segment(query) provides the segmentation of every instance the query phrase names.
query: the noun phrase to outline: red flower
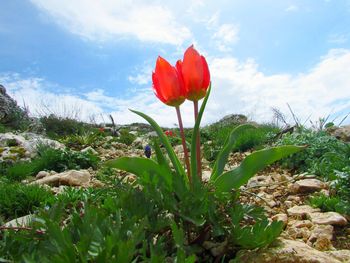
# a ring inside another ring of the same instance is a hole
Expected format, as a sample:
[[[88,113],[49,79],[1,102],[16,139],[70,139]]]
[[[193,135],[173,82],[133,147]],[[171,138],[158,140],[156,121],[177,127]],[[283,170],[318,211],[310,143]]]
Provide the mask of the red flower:
[[[165,133],[165,135],[169,137],[173,137],[174,135],[174,133],[172,131],[168,130],[166,130]]]
[[[99,130],[100,132],[104,132],[106,130],[102,127],[100,127]]]
[[[204,97],[209,86],[210,80],[210,75],[208,66],[206,61],[204,57],[197,52],[192,45],[185,51],[183,61],[179,60],[176,64],[177,71],[182,73],[183,80],[186,94],[186,98],[192,101],[198,101]]]
[[[178,106],[184,102],[185,98],[185,92],[183,82],[181,78],[181,73],[178,72],[176,68],[170,65],[166,60],[159,56],[156,62],[155,72],[152,73],[153,89],[157,97],[164,103],[170,106]]]

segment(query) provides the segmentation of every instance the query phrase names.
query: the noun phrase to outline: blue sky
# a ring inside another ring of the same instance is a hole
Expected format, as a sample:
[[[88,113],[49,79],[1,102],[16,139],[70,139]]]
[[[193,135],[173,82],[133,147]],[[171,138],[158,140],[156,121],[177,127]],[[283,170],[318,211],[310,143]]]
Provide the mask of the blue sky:
[[[204,119],[205,123],[217,120],[229,113],[243,113],[256,120],[269,121],[272,117],[271,107],[279,108],[288,115],[287,106],[288,102],[302,121],[310,115],[312,120],[331,114],[339,119],[350,110],[350,0],[273,1],[269,0],[254,1],[204,0],[153,1],[85,0],[13,0],[0,2],[0,82],[19,103],[28,105],[33,114],[42,114],[49,111],[64,115],[78,110],[82,120],[107,120],[106,114],[112,113],[118,123],[128,123],[142,120],[129,112],[128,108],[138,109],[152,116],[163,125],[171,126],[175,121],[174,110],[161,104],[153,95],[151,87],[151,73],[158,55],[162,56],[172,63],[181,58],[185,49],[192,44],[207,58],[212,77],[213,88]],[[182,106],[185,124],[192,125],[192,110],[190,102]]]

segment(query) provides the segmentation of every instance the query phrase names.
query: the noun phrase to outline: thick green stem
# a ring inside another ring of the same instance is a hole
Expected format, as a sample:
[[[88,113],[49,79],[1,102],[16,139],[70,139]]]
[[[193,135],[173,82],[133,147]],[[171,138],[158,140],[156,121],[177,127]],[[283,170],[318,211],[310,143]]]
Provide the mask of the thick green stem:
[[[191,178],[190,163],[189,158],[188,151],[186,143],[184,131],[183,126],[180,109],[179,106],[176,106],[176,111],[179,125],[182,142],[183,149],[184,151],[185,163],[187,171],[187,175],[190,183],[191,183]]]
[[[197,170],[197,174],[200,180],[201,181],[202,181],[202,177],[201,162],[201,154],[200,147],[201,149],[200,140],[200,133],[198,128],[198,132],[196,136],[196,152],[197,166],[198,166]],[[194,101],[194,113],[195,121],[197,120],[198,116],[198,101]]]

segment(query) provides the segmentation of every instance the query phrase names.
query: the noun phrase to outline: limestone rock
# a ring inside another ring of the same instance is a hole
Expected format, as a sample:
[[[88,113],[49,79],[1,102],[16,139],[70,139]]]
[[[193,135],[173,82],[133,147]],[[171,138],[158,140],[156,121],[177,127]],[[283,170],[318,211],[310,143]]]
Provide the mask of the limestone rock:
[[[29,225],[29,224],[33,219],[33,215],[30,214],[30,215],[23,216],[12,220],[8,222],[3,225],[5,227],[24,227]]]
[[[318,212],[321,210],[317,208],[312,208],[311,206],[307,205],[302,205],[300,206],[294,206],[287,210],[288,214],[288,215],[293,216],[297,216],[304,217],[312,213]]]
[[[296,228],[304,228],[302,227],[311,228],[313,226],[312,222],[309,220],[298,220],[291,222],[291,224],[290,225]]]
[[[217,124],[223,125],[240,124],[246,123],[248,120],[246,116],[241,114],[230,114],[225,116],[216,123]]]
[[[73,186],[83,186],[85,187],[90,186],[91,177],[92,177],[88,170],[84,170],[70,170],[68,171],[49,176],[43,178],[35,181],[30,184],[34,184],[45,185],[56,186],[64,185]],[[95,184],[97,184],[96,181],[98,180],[95,180]]]
[[[309,215],[313,223],[321,225],[327,225],[344,226],[348,223],[345,217],[336,212],[330,212],[320,213],[316,212],[318,213],[310,213]]]
[[[16,146],[24,149],[26,157],[31,157],[31,158],[35,157],[37,153],[37,149],[38,145],[46,145],[53,148],[59,149],[63,149],[66,147],[61,143],[57,141],[49,139],[46,138],[41,135],[36,134],[32,133],[27,133],[15,134],[10,132],[8,133],[0,134],[0,147],[5,147],[9,145],[9,144],[12,146]]]
[[[317,249],[323,251],[333,249],[333,246],[331,241],[333,238],[333,233],[334,227],[330,225],[315,225],[307,242],[308,245],[312,246]]]
[[[272,217],[271,219],[274,221],[282,221],[284,225],[285,226],[286,226],[288,222],[288,218],[287,214],[280,213],[282,214],[277,214]]]
[[[345,125],[347,126],[340,127],[336,127],[329,130],[331,134],[337,138],[342,140],[346,142],[350,142],[350,125]]]
[[[87,147],[81,150],[82,153],[89,152],[95,155],[99,155],[97,154],[99,153],[90,146]]]
[[[304,179],[302,180],[296,181],[293,186],[293,190],[297,193],[309,193],[317,191],[319,191],[324,188],[325,188],[325,184],[321,181],[317,179]]]
[[[202,170],[202,179],[204,182],[208,182],[211,176],[211,174],[212,172],[208,170],[204,170],[203,172]]]
[[[350,262],[350,250],[339,250],[335,251],[327,251],[326,253],[331,256],[337,259],[342,262]]]
[[[19,121],[19,119],[26,119],[28,120],[29,118],[27,114],[22,108],[17,105],[17,102],[8,95],[4,86],[0,85],[0,123],[5,124],[6,124]]]
[[[45,177],[50,176],[50,173],[46,171],[41,171],[36,175],[36,179],[41,179]]]
[[[323,252],[317,250],[300,241],[289,240],[280,238],[267,248],[263,248],[258,250],[249,251],[245,250],[243,251],[239,251],[237,255],[237,262],[262,263],[339,263],[344,261],[339,260],[334,257]]]

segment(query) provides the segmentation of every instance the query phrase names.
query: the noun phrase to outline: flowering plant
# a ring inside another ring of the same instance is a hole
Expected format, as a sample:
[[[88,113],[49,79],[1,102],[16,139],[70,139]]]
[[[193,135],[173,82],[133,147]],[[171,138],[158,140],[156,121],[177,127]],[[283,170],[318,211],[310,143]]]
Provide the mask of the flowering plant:
[[[181,164],[172,147],[168,137],[154,120],[144,113],[133,110],[131,111],[142,117],[152,126],[165,149],[167,156],[161,151],[158,140],[154,142],[155,160],[138,157],[123,157],[108,162],[109,166],[135,174],[137,178],[137,183],[145,194],[149,195],[156,204],[157,210],[161,205],[170,216],[162,226],[171,227],[171,231],[177,247],[177,262],[196,262],[191,254],[191,261],[186,261],[186,246],[193,244],[202,244],[206,240],[217,237],[227,240],[232,244],[251,249],[268,245],[280,234],[283,228],[283,222],[279,221],[270,222],[263,213],[263,209],[257,209],[242,205],[238,202],[239,188],[258,172],[270,164],[284,157],[304,149],[301,147],[288,145],[269,148],[254,152],[247,156],[239,166],[230,171],[223,171],[229,155],[236,145],[241,135],[249,129],[256,128],[249,124],[243,124],[232,130],[227,139],[215,162],[208,184],[203,184],[201,176],[201,166],[199,130],[201,121],[211,90],[210,76],[208,67],[204,57],[202,56],[191,46],[185,53],[183,62],[178,61],[175,68],[164,59],[158,57],[155,71],[152,76],[154,93],[162,102],[176,109],[185,157],[185,167]],[[195,121],[191,141],[191,156],[188,155],[180,111],[180,106],[186,98],[193,101]],[[254,218],[255,224],[244,225],[245,218]],[[198,100],[204,98],[199,111],[198,108]]]
[[[149,176],[158,176],[167,180],[172,188],[173,177],[183,178],[183,187],[190,189],[202,183],[201,172],[200,142],[199,131],[201,121],[211,90],[210,75],[208,66],[205,58],[196,51],[191,45],[184,54],[183,61],[179,60],[174,67],[163,58],[159,57],[156,62],[155,70],[152,75],[153,87],[156,96],[164,103],[175,108],[177,113],[184,151],[185,157],[185,169],[176,155],[167,137],[157,123],[150,117],[144,113],[133,110],[131,111],[142,117],[153,127],[164,147],[172,165],[171,167],[157,144],[154,144],[157,161],[136,157],[123,157],[109,162],[110,166],[130,172],[140,177]],[[280,159],[303,149],[303,147],[288,145],[269,148],[254,152],[245,158],[239,166],[228,172],[224,172],[224,168],[228,158],[229,154],[235,146],[236,142],[240,135],[249,129],[253,129],[254,125],[244,124],[235,128],[228,137],[223,148],[220,152],[215,163],[209,182],[213,184],[214,188],[217,193],[227,192],[233,190],[237,190],[259,171],[274,162]],[[194,109],[195,123],[191,140],[191,156],[189,161],[188,151],[186,145],[180,110],[180,106],[186,99],[193,101]],[[198,112],[198,100],[204,99]]]

